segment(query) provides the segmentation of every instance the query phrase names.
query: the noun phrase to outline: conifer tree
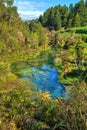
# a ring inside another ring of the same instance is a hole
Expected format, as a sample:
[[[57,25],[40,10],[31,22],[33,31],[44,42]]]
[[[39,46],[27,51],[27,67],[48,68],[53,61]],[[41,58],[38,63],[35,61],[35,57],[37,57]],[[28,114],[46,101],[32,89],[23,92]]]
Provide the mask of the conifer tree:
[[[75,17],[74,16],[73,26],[76,27],[80,27],[81,26],[80,15],[77,13]]]
[[[54,23],[54,28],[55,30],[59,30],[61,27],[61,17],[59,11],[57,11],[55,16]]]

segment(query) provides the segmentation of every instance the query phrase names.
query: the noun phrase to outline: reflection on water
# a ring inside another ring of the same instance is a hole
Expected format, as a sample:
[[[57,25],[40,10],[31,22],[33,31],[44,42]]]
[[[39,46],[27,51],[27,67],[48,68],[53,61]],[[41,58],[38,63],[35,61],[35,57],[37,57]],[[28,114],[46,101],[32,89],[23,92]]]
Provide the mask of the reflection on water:
[[[58,73],[56,69],[55,68],[51,68],[45,65],[44,64],[42,68],[38,69],[35,67],[27,68],[22,71],[24,71],[24,75],[23,73],[22,78],[27,78],[33,82],[37,86],[37,90],[48,91],[49,91],[52,97],[55,98],[60,97],[64,97],[65,88],[62,84],[57,81],[58,79]]]

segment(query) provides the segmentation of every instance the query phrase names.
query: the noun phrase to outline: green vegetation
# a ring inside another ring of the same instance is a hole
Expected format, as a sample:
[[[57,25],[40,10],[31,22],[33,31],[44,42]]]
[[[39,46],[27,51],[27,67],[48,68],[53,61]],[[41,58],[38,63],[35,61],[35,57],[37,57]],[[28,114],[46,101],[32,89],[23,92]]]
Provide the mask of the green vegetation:
[[[75,27],[86,26],[87,24],[87,2],[84,2],[84,0],[81,0],[73,6],[73,4],[70,4],[69,9],[66,5],[62,6],[60,5],[53,7],[52,7],[48,9],[44,12],[43,16],[41,16],[40,15],[39,20],[44,27],[46,27],[51,30],[57,30],[61,28]]]
[[[85,4],[83,0],[82,0],[74,6],[70,5],[69,9],[65,6],[59,6],[53,7],[49,9],[45,12],[43,16],[40,16],[39,20],[26,21],[22,21],[17,12],[17,7],[12,6],[13,0],[7,1],[1,0],[0,3],[0,130],[87,130],[87,70],[87,13],[87,0]],[[45,62],[46,64],[50,64],[58,69],[59,75],[59,81],[65,85],[68,97],[65,99],[60,98],[53,100],[50,96],[49,92],[45,92],[37,91],[39,92],[34,91],[36,86],[31,82],[25,81],[20,77],[22,68],[26,68],[28,66],[35,66],[39,67]],[[62,27],[68,27],[64,30],[65,29],[58,30]],[[48,27],[51,31],[46,28],[43,27]],[[61,14],[59,13],[61,9]],[[68,23],[66,22],[68,18]]]

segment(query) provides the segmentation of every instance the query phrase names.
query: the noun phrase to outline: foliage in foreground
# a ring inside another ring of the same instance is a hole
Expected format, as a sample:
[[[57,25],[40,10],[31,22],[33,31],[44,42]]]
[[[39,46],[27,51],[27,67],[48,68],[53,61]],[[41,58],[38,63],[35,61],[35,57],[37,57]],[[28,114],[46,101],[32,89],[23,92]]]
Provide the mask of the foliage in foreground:
[[[9,79],[4,77],[4,82],[3,79],[0,79],[0,104],[0,128],[1,130],[5,130],[9,129],[16,130],[20,129],[21,130],[67,130],[86,130],[87,128],[87,119],[86,115],[87,111],[87,85],[83,82],[79,83],[81,84],[76,84],[76,86],[73,86],[71,94],[70,93],[71,96],[65,99],[57,98],[59,99],[53,100],[51,99],[49,94],[48,92],[44,93],[40,92],[32,92],[30,88],[32,87],[34,88],[33,84],[23,81],[16,77],[12,75],[11,75],[9,80],[7,80]]]

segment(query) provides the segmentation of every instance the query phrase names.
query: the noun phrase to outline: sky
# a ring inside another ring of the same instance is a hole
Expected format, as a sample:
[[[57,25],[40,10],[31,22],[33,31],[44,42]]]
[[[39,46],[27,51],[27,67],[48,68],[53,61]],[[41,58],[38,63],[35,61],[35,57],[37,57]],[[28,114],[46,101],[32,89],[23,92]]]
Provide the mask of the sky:
[[[78,2],[80,0],[72,0],[74,1],[68,0],[14,0],[14,5],[17,6],[18,10],[18,12],[20,16],[23,20],[29,20],[37,18],[44,13],[44,11],[50,7],[57,5],[60,5],[58,4],[62,5],[66,4],[68,7],[70,4],[70,3],[74,4]]]

